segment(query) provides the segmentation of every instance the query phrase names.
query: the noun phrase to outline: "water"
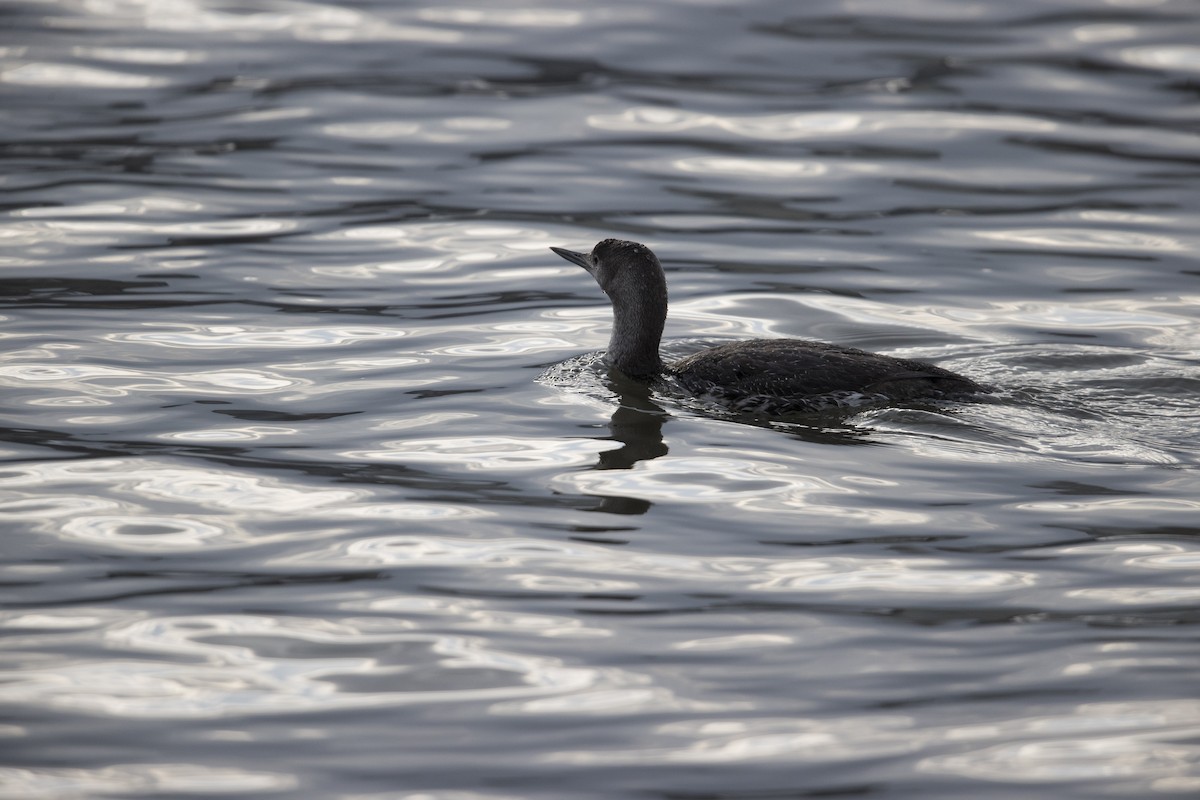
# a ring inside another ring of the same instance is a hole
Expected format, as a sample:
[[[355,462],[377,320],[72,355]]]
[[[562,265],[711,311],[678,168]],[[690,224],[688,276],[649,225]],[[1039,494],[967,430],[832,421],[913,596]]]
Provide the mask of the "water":
[[[1190,798],[1200,793],[1200,702],[1196,679],[1200,555],[1198,234],[1200,15],[1186,0],[956,2],[384,3],[25,0],[3,10],[3,216],[0,221],[3,572],[0,797],[28,799],[228,797],[479,800],[515,798]],[[781,420],[728,418],[608,377],[588,356],[606,343],[610,310],[590,278],[546,248],[586,249],[608,235],[646,242],[664,259],[673,296],[666,352],[751,336],[808,336],[935,362],[998,387],[987,402],[865,408]]]

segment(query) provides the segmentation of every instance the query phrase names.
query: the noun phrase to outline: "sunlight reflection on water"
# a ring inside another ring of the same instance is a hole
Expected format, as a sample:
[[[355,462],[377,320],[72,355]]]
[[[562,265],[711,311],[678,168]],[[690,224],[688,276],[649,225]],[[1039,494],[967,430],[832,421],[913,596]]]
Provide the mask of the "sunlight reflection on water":
[[[488,800],[583,798],[841,796],[957,798],[1018,792],[1067,800],[1197,793],[1195,652],[1200,328],[1196,290],[1194,80],[1199,62],[1186,0],[951,2],[708,0],[570,7],[194,0],[43,0],[5,8],[3,174],[0,384],[8,401],[0,471],[0,518],[5,528],[0,797],[64,800],[106,796]],[[608,235],[645,241],[661,256],[671,287],[667,360],[728,339],[794,335],[934,361],[995,387],[977,400],[874,406],[782,419],[726,414],[663,387],[631,383],[602,364],[612,313],[599,286],[546,248],[586,249]]]

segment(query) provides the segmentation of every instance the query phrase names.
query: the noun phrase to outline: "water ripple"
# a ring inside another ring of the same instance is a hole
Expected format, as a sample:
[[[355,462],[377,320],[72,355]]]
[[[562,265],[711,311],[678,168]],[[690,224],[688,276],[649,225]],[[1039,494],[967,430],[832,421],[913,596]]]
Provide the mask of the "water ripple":
[[[1180,70],[1188,72],[1200,72],[1200,46],[1190,45],[1152,45],[1125,49],[1120,52],[1120,59],[1134,65],[1153,69]]]
[[[120,505],[113,500],[92,496],[59,494],[0,500],[0,512],[5,518],[13,520],[51,520],[61,517],[71,516],[115,509]],[[0,486],[14,484],[11,474],[0,472]]]
[[[417,12],[418,18],[432,22],[457,24],[471,26],[502,26],[548,28],[557,28],[578,26],[585,20],[585,14],[580,11],[538,8],[522,9],[435,8],[422,8]]]
[[[171,441],[206,443],[251,442],[279,436],[288,436],[300,433],[299,429],[277,426],[246,426],[235,428],[210,428],[201,430],[181,431],[159,435],[159,438]]]
[[[312,553],[312,559],[318,561],[364,565],[380,565],[417,564],[517,566],[549,559],[570,561],[588,559],[592,554],[591,549],[583,546],[517,538],[501,540],[481,539],[455,539],[444,537],[408,535],[364,538],[336,548],[336,552]]]
[[[106,217],[113,216],[148,216],[160,214],[191,214],[205,210],[206,206],[199,201],[170,196],[149,195],[138,197],[130,197],[94,202],[19,209],[13,212],[13,217],[38,218]],[[112,222],[106,222],[102,227],[107,230]]]
[[[414,615],[447,618],[458,618],[457,627],[464,630],[474,630],[482,634],[494,634],[498,630],[553,639],[572,639],[589,640],[611,638],[612,632],[604,628],[586,624],[578,618],[543,614],[506,612],[491,608],[485,603],[468,598],[462,598],[452,601],[438,597],[411,596],[373,600],[365,610],[389,614],[399,614],[408,618]]]
[[[95,458],[84,461],[50,462],[8,467],[0,471],[0,489],[42,489],[52,498],[58,487],[82,484],[95,484],[117,488],[145,501],[152,499],[193,503],[207,510],[218,509],[266,514],[299,514],[352,501],[365,495],[362,489],[315,489],[298,485],[290,486],[268,477],[234,471],[181,466],[147,459],[111,459]],[[66,514],[112,508],[112,501],[105,500],[99,505],[66,507]],[[130,516],[132,522],[139,516]]]
[[[266,617],[246,614],[166,617],[136,621],[111,627],[104,633],[109,661],[64,663],[40,672],[9,673],[0,689],[0,700],[42,703],[61,710],[157,719],[238,718],[251,714],[299,712],[429,702],[491,701],[575,691],[589,687],[597,678],[594,670],[564,667],[555,660],[502,652],[473,637],[412,633],[404,623]]]
[[[168,3],[129,3],[118,0],[89,0],[85,7],[101,25],[110,26],[116,21],[153,30],[193,35],[212,33],[234,35],[253,41],[284,37],[317,42],[421,42],[451,44],[463,39],[462,33],[438,27],[394,24],[383,17],[366,12],[324,3],[311,3],[294,0],[278,0],[268,7],[245,12],[226,10],[202,0],[178,0]]]
[[[588,125],[598,130],[621,132],[654,133],[674,133],[712,127],[746,138],[783,141],[836,136],[841,137],[886,132],[894,136],[918,137],[923,140],[951,138],[963,131],[979,130],[1033,133],[1055,131],[1058,126],[1053,122],[1027,117],[998,114],[974,114],[943,111],[897,112],[813,112],[765,115],[722,116],[656,107],[634,107],[617,114],[593,114],[587,118]]]
[[[1117,780],[1134,777],[1186,779],[1172,784],[1185,791],[1200,754],[1200,746],[1185,743],[1200,732],[1196,722],[1200,706],[1194,700],[1154,701],[1085,704],[1063,714],[1012,720],[987,727],[964,726],[956,732],[961,742],[977,738],[1005,738],[1013,741],[977,750],[922,759],[917,768],[930,773],[965,775],[980,780],[1007,783],[1073,782],[1081,780]]]
[[[736,720],[668,723],[659,727],[658,738],[682,741],[678,746],[584,751],[561,751],[547,754],[542,758],[553,763],[632,765],[661,763],[726,764],[745,762],[814,762],[849,761],[865,757],[878,758],[912,752],[920,745],[911,735],[911,719],[901,716],[865,715],[853,720],[780,719]]]
[[[138,795],[192,795],[247,796],[285,791],[296,787],[299,782],[296,776],[287,773],[214,766],[210,764],[164,763],[146,764],[116,764],[96,769],[70,768],[0,768],[0,798],[7,800],[82,800],[103,796]]]
[[[641,497],[646,499],[697,502],[710,502],[717,498],[728,501],[784,492],[805,493],[816,491],[842,491],[816,478],[791,474],[777,466],[746,460],[710,457],[661,459],[640,464],[634,471],[616,470],[559,475],[555,482],[565,489],[602,496],[615,495]]]
[[[45,87],[82,87],[112,89],[141,89],[168,85],[168,78],[65,63],[43,62],[31,62],[0,71],[0,83]]]
[[[474,437],[445,437],[383,442],[385,449],[344,451],[341,455],[349,459],[388,462],[453,464],[467,470],[538,470],[550,467],[565,467],[582,465],[592,462],[600,452],[618,447],[620,443],[600,442],[590,439],[538,440],[513,437],[478,436]]]
[[[77,516],[61,527],[61,534],[95,544],[142,552],[179,549],[195,549],[224,538],[231,538],[231,532],[222,525],[193,518],[159,516],[142,514],[135,516],[90,515]]]
[[[1017,229],[1002,231],[981,231],[974,234],[980,238],[1008,243],[1041,247],[1060,248],[1067,250],[1081,248],[1101,248],[1107,251],[1120,250],[1180,251],[1188,249],[1183,242],[1169,236],[1145,234],[1131,231],[1101,231],[1090,229],[1045,228],[1041,229]]]
[[[155,47],[96,47],[78,46],[72,48],[72,54],[76,56],[123,63],[167,66],[202,62],[207,60],[207,55],[202,51],[191,49]]]
[[[91,407],[107,405],[109,401],[98,399],[124,397],[136,392],[164,392],[225,395],[270,394],[309,385],[309,381],[285,377],[273,372],[244,369],[222,369],[205,372],[171,372],[167,370],[145,370],[82,364],[57,363],[0,365],[0,385],[27,387],[32,386],[72,390],[79,395],[29,399],[28,403],[56,407]],[[129,336],[131,341],[146,341],[163,344],[154,334],[119,334],[115,337]],[[264,346],[291,346],[268,337]],[[170,339],[173,343],[165,346],[184,346],[179,339]]]
[[[396,535],[365,538],[287,557],[285,564],[322,563],[348,569],[383,565],[425,568],[432,565],[498,569],[505,580],[528,591],[557,592],[635,591],[654,581],[684,582],[694,591],[716,591],[766,594],[823,595],[823,602],[877,600],[898,595],[923,595],[925,601],[990,595],[1002,602],[1043,583],[1033,571],[971,568],[941,559],[898,559],[857,557],[786,560],[736,557],[691,558],[668,554],[632,553],[626,556],[592,545],[520,538],[460,537],[429,535]]]
[[[226,238],[231,237],[267,237],[296,230],[298,224],[292,220],[256,217],[251,219],[220,219],[170,223],[117,220],[107,218],[87,219],[74,217],[75,209],[68,209],[64,219],[45,219],[36,223],[29,223],[25,234],[35,239],[44,238],[48,235],[62,238],[64,234],[90,234],[101,235],[105,238],[75,238],[79,244],[98,244],[102,241],[121,242],[129,235]],[[45,229],[47,233],[37,234],[37,228]],[[46,217],[46,212],[37,216]]]
[[[323,346],[337,346],[371,340],[400,338],[406,335],[405,331],[389,327],[306,327],[274,328],[225,325],[204,326],[187,324],[175,324],[180,330],[152,332],[112,334],[107,337],[110,341],[149,344],[172,348],[305,348]]]
[[[958,595],[978,593],[1009,592],[1033,585],[1039,580],[1034,572],[991,570],[965,570],[935,559],[857,559],[814,559],[792,562],[777,562],[765,566],[766,579],[753,584],[751,588],[760,590],[813,591],[825,592],[846,590],[894,593],[898,592],[947,593]]]

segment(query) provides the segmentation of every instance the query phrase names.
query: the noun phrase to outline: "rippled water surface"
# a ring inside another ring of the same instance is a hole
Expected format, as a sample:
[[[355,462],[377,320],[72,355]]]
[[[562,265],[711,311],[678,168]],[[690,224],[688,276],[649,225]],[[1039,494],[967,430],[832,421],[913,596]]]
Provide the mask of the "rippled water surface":
[[[503,2],[226,3],[219,0],[13,0],[1,11],[0,383],[3,387],[0,797],[28,800],[207,797],[374,800],[905,798],[1194,797],[1200,794],[1200,526],[1200,234],[1200,9],[1190,0]],[[986,401],[866,408],[781,419],[732,418],[610,376],[591,355],[606,344],[611,311],[592,279],[546,247],[585,249],[608,235],[646,242],[663,258],[673,295],[666,353],[742,337],[805,336],[934,361],[997,387]]]

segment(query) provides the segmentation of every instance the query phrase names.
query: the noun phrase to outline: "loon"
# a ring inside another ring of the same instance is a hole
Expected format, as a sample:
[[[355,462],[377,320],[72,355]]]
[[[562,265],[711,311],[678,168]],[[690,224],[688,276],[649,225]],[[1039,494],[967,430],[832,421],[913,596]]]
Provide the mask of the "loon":
[[[874,402],[946,397],[988,391],[984,386],[950,371],[924,362],[876,354],[850,347],[798,339],[757,339],[730,343],[708,348],[668,365],[661,359],[659,348],[667,314],[667,290],[664,272],[656,255],[642,243],[609,238],[598,242],[589,255],[553,246],[551,251],[588,271],[611,300],[614,323],[604,361],[629,377],[643,382],[672,381],[692,395],[708,399],[734,411],[776,414]]]

